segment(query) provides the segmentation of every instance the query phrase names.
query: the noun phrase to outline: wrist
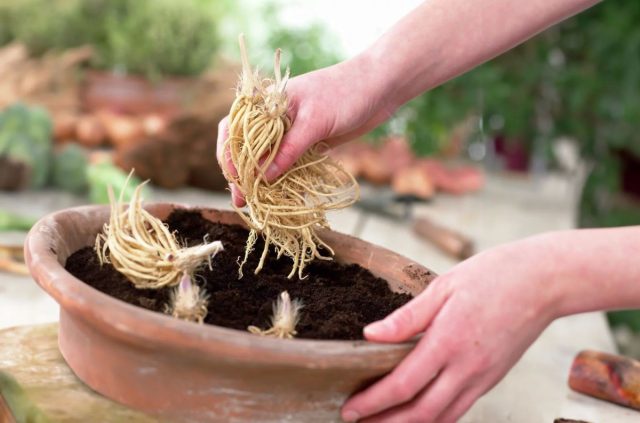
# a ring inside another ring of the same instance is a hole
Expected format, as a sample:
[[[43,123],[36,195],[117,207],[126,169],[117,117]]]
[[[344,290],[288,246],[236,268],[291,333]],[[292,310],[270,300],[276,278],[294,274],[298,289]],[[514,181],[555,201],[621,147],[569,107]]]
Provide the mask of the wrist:
[[[554,320],[565,315],[565,300],[569,295],[566,291],[566,286],[562,284],[558,271],[561,259],[554,247],[556,234],[551,232],[533,236],[501,247],[505,250],[502,261],[508,260],[515,264],[516,273],[513,277],[524,278],[525,290],[529,292],[533,305],[533,311],[539,319],[544,319],[549,323]]]
[[[549,310],[552,320],[567,315],[566,310],[566,299],[570,295],[567,291],[567,285],[563,283],[562,268],[567,263],[563,263],[564,258],[561,251],[557,248],[559,232],[549,232],[534,236],[528,239],[530,247],[536,253],[533,253],[535,258],[534,264],[538,269],[538,275],[541,287],[539,288],[544,291],[544,305]]]
[[[543,289],[547,292],[547,305],[552,312],[555,318],[586,312],[604,309],[608,307],[611,300],[606,291],[599,290],[599,284],[592,281],[594,275],[589,270],[589,264],[583,260],[586,254],[581,249],[586,249],[589,240],[577,238],[576,234],[580,231],[571,230],[565,231],[551,232],[535,236],[526,240],[536,252],[535,261],[538,266]],[[596,256],[591,259],[597,260]]]
[[[403,103],[401,100],[400,89],[396,76],[392,70],[388,68],[374,45],[346,62],[350,66],[354,81],[359,81],[356,85],[358,91],[356,94],[375,108],[378,107],[387,111],[390,117]]]

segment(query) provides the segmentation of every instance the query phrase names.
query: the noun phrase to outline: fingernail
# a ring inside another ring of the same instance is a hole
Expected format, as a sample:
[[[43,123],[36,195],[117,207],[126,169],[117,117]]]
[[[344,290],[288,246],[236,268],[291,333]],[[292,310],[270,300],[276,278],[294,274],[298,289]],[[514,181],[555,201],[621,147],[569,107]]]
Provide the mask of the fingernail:
[[[265,176],[268,181],[270,181],[277,177],[280,173],[280,169],[278,165],[274,162],[268,166],[268,167],[265,173]]]
[[[368,325],[364,328],[364,332],[365,336],[371,336],[375,337],[383,334],[386,330],[388,325],[385,320],[381,320]]]
[[[352,410],[347,410],[342,413],[343,420],[346,422],[356,422],[360,417],[358,413]]]

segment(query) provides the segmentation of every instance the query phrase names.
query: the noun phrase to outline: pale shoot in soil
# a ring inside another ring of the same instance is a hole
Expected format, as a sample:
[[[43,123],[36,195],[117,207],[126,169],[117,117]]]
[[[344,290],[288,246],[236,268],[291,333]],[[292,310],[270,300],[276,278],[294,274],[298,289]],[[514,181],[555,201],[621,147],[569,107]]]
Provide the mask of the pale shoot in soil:
[[[263,330],[255,326],[249,326],[248,331],[254,334],[279,338],[293,338],[297,333],[295,329],[300,317],[300,311],[303,306],[302,302],[298,300],[291,300],[287,291],[283,291],[273,306],[273,315],[271,319],[271,329]]]
[[[237,209],[238,214],[243,218],[250,228],[244,259],[240,266],[240,277],[242,277],[242,266],[252,251],[258,236],[262,236],[265,242],[255,274],[262,269],[269,249],[273,246],[278,257],[285,255],[293,259],[293,267],[288,277],[297,274],[302,279],[305,266],[314,259],[331,260],[333,253],[332,249],[318,237],[318,229],[329,227],[325,212],[347,207],[355,202],[359,194],[358,186],[353,176],[317,148],[309,151],[300,158],[289,171],[274,181],[268,182],[264,175],[279,149],[283,136],[292,124],[287,116],[288,102],[285,90],[289,75],[289,70],[282,76],[280,66],[280,50],[276,51],[274,62],[274,79],[262,79],[258,72],[251,69],[242,35],[240,35],[240,49],[243,68],[235,100],[229,113],[229,136],[225,143],[225,150],[237,173],[223,168],[226,178],[234,183],[246,200],[248,215]]]
[[[116,270],[127,277],[139,289],[155,289],[167,286],[174,286],[179,283],[184,273],[192,276],[199,266],[209,261],[224,248],[219,240],[192,247],[182,247],[163,222],[142,208],[141,192],[145,182],[136,188],[128,207],[124,206],[122,194],[116,202],[113,190],[109,187],[109,193],[111,212],[110,219],[96,239],[95,249],[101,264],[111,263]],[[124,193],[128,180],[120,193]]]
[[[193,282],[191,277],[187,272],[183,273],[178,286],[173,289],[170,295],[170,301],[165,309],[165,313],[169,314],[176,318],[202,324],[207,313],[208,296],[204,290]]]

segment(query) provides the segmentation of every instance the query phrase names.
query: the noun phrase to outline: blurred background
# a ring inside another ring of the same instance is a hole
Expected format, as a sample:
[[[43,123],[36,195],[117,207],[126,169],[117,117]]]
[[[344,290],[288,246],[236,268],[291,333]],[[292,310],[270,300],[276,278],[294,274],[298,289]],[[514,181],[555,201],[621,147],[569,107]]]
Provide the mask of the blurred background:
[[[269,70],[274,48],[281,48],[294,76],[336,63],[363,50],[396,21],[418,4],[419,0],[369,1],[365,20],[361,2],[330,1],[132,0],[0,0],[0,231],[27,229],[38,216],[38,203],[48,210],[71,204],[106,203],[106,185],[120,187],[131,167],[138,178],[152,180],[149,198],[164,190],[196,189],[222,193],[226,187],[215,159],[216,124],[229,111],[239,70],[236,37],[245,32],[252,61]],[[440,196],[452,204],[514,180],[525,180],[530,202],[545,202],[544,192],[549,175],[566,182],[558,195],[570,198],[571,225],[578,227],[612,226],[640,224],[640,30],[640,2],[607,2],[547,31],[506,54],[408,103],[387,123],[357,141],[332,153],[368,186],[386,189],[397,197],[429,202]],[[610,323],[620,327],[619,337],[627,346],[634,343],[633,331],[640,331],[640,313],[631,311],[610,314]]]

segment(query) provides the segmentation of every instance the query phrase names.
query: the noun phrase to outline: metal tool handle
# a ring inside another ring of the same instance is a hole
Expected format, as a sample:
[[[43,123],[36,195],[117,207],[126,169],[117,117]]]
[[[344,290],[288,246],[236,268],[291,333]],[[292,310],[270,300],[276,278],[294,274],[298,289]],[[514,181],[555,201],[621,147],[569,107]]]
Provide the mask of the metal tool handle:
[[[455,231],[440,225],[434,223],[430,220],[424,217],[416,217],[413,221],[413,231],[419,236],[431,242],[447,254],[459,260],[463,260],[473,255],[475,249],[473,241],[467,237]]]

